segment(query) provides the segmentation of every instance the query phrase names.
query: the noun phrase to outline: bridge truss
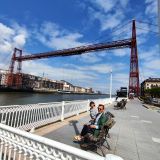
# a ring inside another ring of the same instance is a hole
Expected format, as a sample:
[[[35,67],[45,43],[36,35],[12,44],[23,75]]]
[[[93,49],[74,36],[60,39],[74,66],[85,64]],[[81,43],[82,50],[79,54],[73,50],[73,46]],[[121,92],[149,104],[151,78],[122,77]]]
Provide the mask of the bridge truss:
[[[136,33],[136,29],[135,20],[133,20],[132,25],[132,37],[129,39],[127,39],[115,41],[103,43],[91,44],[73,48],[66,49],[40,53],[27,55],[22,55],[22,50],[15,48],[12,56],[10,65],[9,69],[9,73],[7,77],[7,85],[8,87],[12,87],[21,88],[22,86],[22,62],[24,61],[40,59],[44,58],[59,57],[69,56],[85,54],[86,53],[96,51],[107,50],[123,48],[131,48],[130,65],[129,84],[129,93],[134,93],[137,97],[139,94],[139,78],[138,59],[137,46]],[[17,70],[16,74],[14,74],[15,62],[18,62]]]

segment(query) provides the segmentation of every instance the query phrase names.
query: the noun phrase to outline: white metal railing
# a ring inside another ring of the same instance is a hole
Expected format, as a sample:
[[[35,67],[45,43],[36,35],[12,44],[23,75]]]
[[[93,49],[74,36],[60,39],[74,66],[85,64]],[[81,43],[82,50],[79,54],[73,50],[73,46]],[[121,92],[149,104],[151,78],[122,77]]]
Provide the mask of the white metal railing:
[[[32,124],[41,122],[42,126],[45,119],[47,122],[52,122],[51,118],[55,118],[57,114],[60,120],[73,114],[77,114],[80,112],[88,110],[88,106],[89,101],[75,101],[71,102],[62,102],[62,104],[58,103],[53,103],[32,105],[14,106],[10,106],[2,107],[1,110],[0,115],[2,122],[5,122],[6,124],[0,124],[0,160],[112,160],[110,159],[119,160],[124,160],[118,156],[112,155],[106,155],[106,157],[102,157],[95,154],[84,151],[59,142],[54,141],[37,135],[32,134],[28,132],[6,125],[7,123],[16,127],[22,128],[22,125]],[[108,103],[108,98],[104,101],[100,100],[93,100],[98,104],[99,102],[104,104]],[[52,113],[55,116],[51,116]],[[111,103],[110,99],[109,103]],[[15,121],[15,123],[12,122]]]
[[[36,135],[17,129],[3,124],[0,124],[0,160],[51,160],[110,160],[106,157],[102,157],[95,154],[90,153],[61,143]]]
[[[30,104],[26,105],[18,105],[4,106],[0,106],[0,123],[2,123],[12,127],[17,128],[24,130],[27,130],[45,125],[59,120],[63,120],[65,118],[84,112],[88,110],[89,102],[89,100],[86,100],[82,101],[68,101],[49,103]],[[105,98],[107,99],[96,99],[92,100],[98,105],[100,103],[104,104],[111,103],[112,100],[113,102],[113,99]]]

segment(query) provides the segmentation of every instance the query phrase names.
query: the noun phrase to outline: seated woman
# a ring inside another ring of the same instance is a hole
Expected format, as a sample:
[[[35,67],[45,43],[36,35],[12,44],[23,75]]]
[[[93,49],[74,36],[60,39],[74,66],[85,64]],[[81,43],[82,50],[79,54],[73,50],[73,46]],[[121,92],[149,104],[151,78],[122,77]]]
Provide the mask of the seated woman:
[[[99,104],[98,109],[98,114],[97,114],[95,119],[94,124],[86,125],[84,125],[80,135],[75,136],[74,139],[78,141],[81,141],[87,133],[91,133],[96,137],[98,136],[101,129],[107,120],[107,119],[104,113],[105,108],[103,104]]]
[[[95,104],[92,100],[89,105],[90,107],[90,111],[89,109],[90,113],[91,120],[89,121],[92,125],[93,122],[94,124],[95,118],[96,120],[97,110],[95,106]]]

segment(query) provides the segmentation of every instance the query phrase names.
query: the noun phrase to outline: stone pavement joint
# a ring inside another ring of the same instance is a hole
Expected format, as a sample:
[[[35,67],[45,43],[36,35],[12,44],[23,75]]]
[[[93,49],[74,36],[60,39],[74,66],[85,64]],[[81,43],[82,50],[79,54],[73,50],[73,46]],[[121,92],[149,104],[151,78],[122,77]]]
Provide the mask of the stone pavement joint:
[[[141,122],[145,123],[152,124],[152,121],[145,120],[141,120]]]
[[[140,118],[138,116],[132,115],[130,116],[133,118]]]

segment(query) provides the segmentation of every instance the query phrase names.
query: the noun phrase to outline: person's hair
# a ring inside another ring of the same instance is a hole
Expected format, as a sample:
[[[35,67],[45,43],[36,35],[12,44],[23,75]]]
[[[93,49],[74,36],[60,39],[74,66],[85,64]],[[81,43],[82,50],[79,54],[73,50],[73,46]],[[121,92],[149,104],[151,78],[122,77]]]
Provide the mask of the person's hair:
[[[92,100],[89,105],[92,106],[90,105],[95,104]]]
[[[105,108],[106,107],[102,104],[100,104],[98,105],[103,107],[103,111]]]

